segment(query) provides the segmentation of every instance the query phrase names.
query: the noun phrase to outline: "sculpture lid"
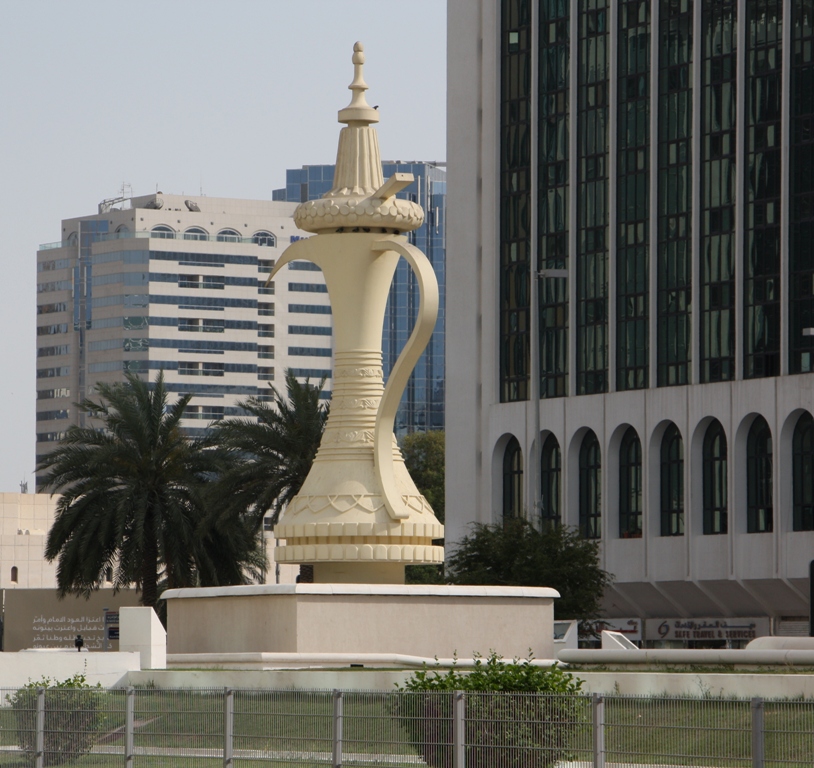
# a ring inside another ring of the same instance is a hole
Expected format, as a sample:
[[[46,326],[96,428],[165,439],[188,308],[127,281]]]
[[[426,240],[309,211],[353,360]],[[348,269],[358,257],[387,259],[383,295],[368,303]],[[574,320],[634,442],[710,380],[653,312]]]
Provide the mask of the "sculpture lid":
[[[351,104],[338,112],[338,122],[343,123],[360,122],[367,125],[378,122],[379,118],[377,109],[369,106],[366,101],[365,92],[370,88],[364,80],[363,67],[365,62],[364,47],[361,42],[355,42],[354,47],[354,53],[352,59],[354,66],[354,80],[348,87],[353,93]]]
[[[365,60],[363,44],[357,41],[353,52],[354,78],[349,87],[353,94],[350,104],[338,112],[338,121],[347,125],[340,133],[333,187],[321,199],[304,202],[296,208],[294,216],[296,227],[309,232],[320,233],[380,231],[390,233],[400,233],[417,229],[423,223],[424,213],[419,204],[406,200],[397,199],[394,195],[414,182],[413,174],[397,173],[384,183],[377,134],[372,124],[379,122],[378,109],[367,104],[365,93],[368,89],[363,72]]]

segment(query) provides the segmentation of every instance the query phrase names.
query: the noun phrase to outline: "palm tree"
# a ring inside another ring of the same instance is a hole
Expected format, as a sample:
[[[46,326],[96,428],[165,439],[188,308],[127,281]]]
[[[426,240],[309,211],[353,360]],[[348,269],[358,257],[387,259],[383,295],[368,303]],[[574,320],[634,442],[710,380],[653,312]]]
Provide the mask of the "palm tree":
[[[115,590],[136,584],[142,605],[155,607],[160,577],[169,587],[245,582],[245,571],[262,565],[264,554],[258,552],[253,533],[241,519],[227,521],[211,512],[209,502],[210,482],[224,467],[224,453],[203,442],[185,438],[179,423],[192,395],[184,395],[170,406],[162,371],[151,386],[129,373],[125,384],[97,384],[98,400],[85,399],[77,408],[102,424],[100,428],[72,426],[56,449],[39,462],[45,488],[62,494],[57,504],[55,522],[48,535],[45,554],[48,561],[58,560],[57,579],[59,594],[78,593],[86,596],[101,586],[105,574],[112,571]]]
[[[252,510],[258,526],[271,509],[271,523],[275,524],[281,512],[299,491],[307,476],[317,452],[330,408],[321,398],[325,377],[316,385],[299,382],[290,370],[285,370],[286,397],[271,384],[271,401],[265,402],[257,398],[249,398],[239,404],[252,418],[223,420],[217,424],[212,438],[214,442],[230,451],[234,458],[227,473],[223,475],[220,490],[223,508],[235,506],[243,510]]]

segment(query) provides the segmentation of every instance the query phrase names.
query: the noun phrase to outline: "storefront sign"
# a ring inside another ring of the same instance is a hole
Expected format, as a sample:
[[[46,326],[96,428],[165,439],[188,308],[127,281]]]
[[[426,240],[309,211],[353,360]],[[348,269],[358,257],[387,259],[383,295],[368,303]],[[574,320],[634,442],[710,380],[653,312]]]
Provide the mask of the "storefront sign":
[[[688,619],[647,619],[645,628],[647,640],[718,641],[747,641],[770,634],[770,620],[766,617],[759,618],[736,618],[720,619],[710,618]]]
[[[642,620],[638,618],[614,618],[610,619],[599,619],[580,623],[580,639],[595,639],[601,636],[601,631],[612,631],[621,633],[629,640],[634,643],[642,641]]]

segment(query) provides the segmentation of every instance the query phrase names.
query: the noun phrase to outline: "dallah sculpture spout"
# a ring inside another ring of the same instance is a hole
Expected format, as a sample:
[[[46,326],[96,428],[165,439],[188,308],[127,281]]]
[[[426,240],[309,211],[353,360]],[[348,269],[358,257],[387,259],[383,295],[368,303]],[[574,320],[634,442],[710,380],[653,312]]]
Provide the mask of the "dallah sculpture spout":
[[[424,215],[420,205],[394,196],[413,181],[412,174],[396,174],[384,182],[376,131],[371,125],[379,121],[378,111],[366,104],[363,45],[354,44],[352,102],[339,112],[339,121],[346,124],[340,134],[333,188],[322,198],[301,204],[295,211],[295,224],[316,236],[292,243],[275,265],[270,280],[290,261],[301,259],[315,263],[324,274],[333,313],[335,354],[330,414],[315,462],[298,495],[289,504],[275,528],[275,537],[286,542],[274,551],[278,562],[313,564],[316,582],[404,583],[404,565],[442,563],[443,549],[432,542],[443,537],[443,528],[408,474],[393,433],[396,412],[408,378],[432,334],[438,311],[438,285],[428,258],[402,234],[420,227]],[[382,366],[382,329],[387,298],[397,263],[402,256],[410,264],[420,290],[420,305],[415,327],[384,386]]]

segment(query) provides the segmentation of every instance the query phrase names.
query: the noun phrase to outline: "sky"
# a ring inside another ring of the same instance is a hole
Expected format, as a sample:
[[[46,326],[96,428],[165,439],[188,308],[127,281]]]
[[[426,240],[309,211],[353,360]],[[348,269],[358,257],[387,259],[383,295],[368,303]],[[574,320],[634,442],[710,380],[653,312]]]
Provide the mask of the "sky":
[[[272,190],[285,186],[285,169],[335,161],[338,134],[337,111],[349,104],[353,43],[364,42],[369,104],[380,106],[379,141],[383,160],[445,161],[446,3],[440,0],[142,0],[137,3],[49,0],[0,0],[0,257],[2,265],[0,357],[0,492],[17,492],[23,479],[34,488],[36,325],[36,252],[39,244],[60,240],[61,219],[96,213],[98,202],[121,194],[123,184],[131,185],[134,196],[161,192],[271,200]]]

